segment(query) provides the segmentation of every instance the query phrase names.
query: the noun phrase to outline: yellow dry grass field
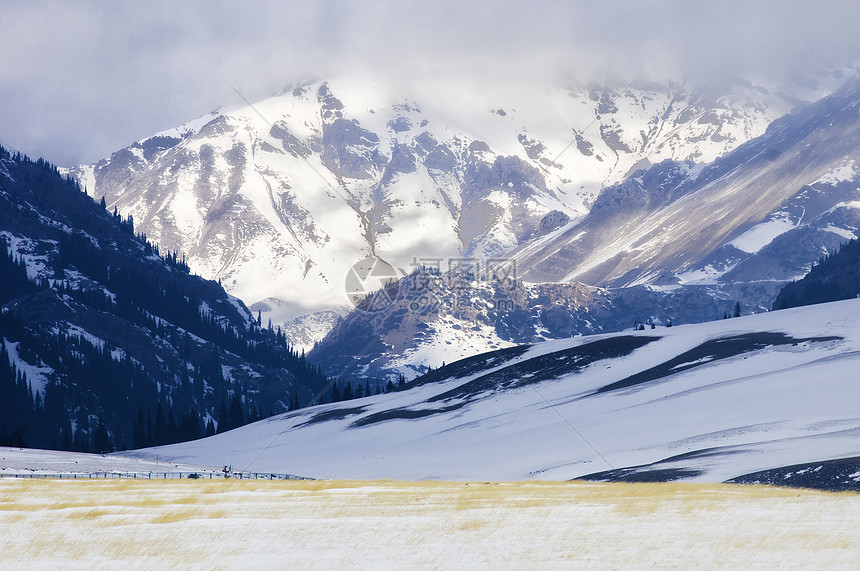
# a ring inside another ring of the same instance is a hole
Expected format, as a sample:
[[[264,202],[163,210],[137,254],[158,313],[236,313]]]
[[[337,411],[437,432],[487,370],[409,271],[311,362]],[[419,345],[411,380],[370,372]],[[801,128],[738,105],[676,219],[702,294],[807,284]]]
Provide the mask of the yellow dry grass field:
[[[0,478],[0,569],[186,568],[199,569],[315,568],[326,569],[633,567],[682,568],[852,568],[860,561],[860,495],[767,487],[693,484],[616,484],[573,482],[476,483],[367,481],[245,481],[24,480]]]

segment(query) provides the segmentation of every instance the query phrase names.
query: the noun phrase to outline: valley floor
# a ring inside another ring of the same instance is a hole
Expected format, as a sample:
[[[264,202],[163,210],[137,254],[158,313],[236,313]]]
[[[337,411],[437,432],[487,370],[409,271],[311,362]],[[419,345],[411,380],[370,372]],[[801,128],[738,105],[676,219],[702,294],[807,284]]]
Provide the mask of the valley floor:
[[[11,447],[0,447],[0,477],[9,476],[48,477],[97,474],[138,474],[189,473],[194,472],[208,476],[209,472],[220,473],[219,468],[184,464],[154,459],[129,458],[114,454],[108,455]]]
[[[0,477],[0,569],[64,567],[69,569],[182,567],[214,569],[243,568],[523,568],[569,567],[846,568],[856,565],[860,552],[855,532],[860,522],[860,494],[718,484],[657,484],[525,482],[502,483],[358,481],[255,482],[237,481],[26,480]]]

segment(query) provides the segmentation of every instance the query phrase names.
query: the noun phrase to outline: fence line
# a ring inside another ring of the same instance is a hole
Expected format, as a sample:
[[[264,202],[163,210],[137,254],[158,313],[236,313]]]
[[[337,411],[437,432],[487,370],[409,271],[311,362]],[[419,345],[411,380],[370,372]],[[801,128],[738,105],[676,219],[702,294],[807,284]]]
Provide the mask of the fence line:
[[[230,472],[226,474],[222,472],[88,472],[63,473],[59,472],[46,472],[42,473],[20,473],[0,474],[0,478],[68,479],[78,480],[99,479],[127,479],[150,480],[185,479],[233,479],[256,480],[306,480],[311,478],[288,474],[249,472]]]

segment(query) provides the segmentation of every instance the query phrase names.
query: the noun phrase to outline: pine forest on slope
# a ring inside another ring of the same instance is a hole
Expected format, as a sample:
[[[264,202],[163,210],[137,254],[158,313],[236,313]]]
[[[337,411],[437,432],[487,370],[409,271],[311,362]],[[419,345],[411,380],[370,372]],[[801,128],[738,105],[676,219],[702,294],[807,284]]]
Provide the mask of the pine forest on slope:
[[[110,213],[83,193],[75,181],[64,179],[50,163],[12,154],[0,147],[0,322],[0,442],[11,445],[97,452],[191,439],[234,427],[251,420],[306,404],[328,379],[290,347],[282,331],[260,325],[240,301],[227,295],[219,285],[190,274],[187,264],[172,251],[160,257],[159,250],[142,235],[135,235],[133,218]]]

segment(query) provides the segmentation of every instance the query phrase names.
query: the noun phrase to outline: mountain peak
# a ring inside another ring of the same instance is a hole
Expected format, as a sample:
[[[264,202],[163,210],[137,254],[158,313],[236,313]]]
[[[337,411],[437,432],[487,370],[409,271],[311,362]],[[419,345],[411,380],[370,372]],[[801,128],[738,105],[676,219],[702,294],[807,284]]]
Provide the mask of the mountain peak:
[[[160,243],[185,254],[194,271],[223,283],[227,290],[249,303],[274,308],[268,316],[278,324],[319,311],[347,312],[351,307],[343,285],[350,266],[371,255],[378,255],[406,273],[421,260],[502,257],[541,238],[541,220],[554,210],[573,220],[587,214],[600,192],[643,168],[666,161],[707,163],[766,131],[766,126],[793,106],[771,90],[740,82],[705,98],[693,84],[629,82],[564,89],[525,85],[495,93],[458,82],[403,89],[389,81],[342,76],[304,83],[257,103],[226,109],[141,141],[97,164],[72,170],[95,196],[105,195],[109,206],[133,215],[139,228]]]

